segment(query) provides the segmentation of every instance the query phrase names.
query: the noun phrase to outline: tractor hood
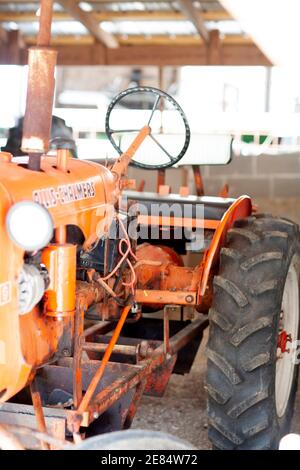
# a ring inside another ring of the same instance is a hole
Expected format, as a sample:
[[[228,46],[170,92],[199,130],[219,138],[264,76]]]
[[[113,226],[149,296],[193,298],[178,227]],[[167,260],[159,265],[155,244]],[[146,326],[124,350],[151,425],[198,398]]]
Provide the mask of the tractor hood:
[[[103,166],[92,162],[70,159],[68,163],[68,171],[64,172],[56,168],[56,157],[42,157],[41,171],[37,172],[26,168],[26,157],[14,158],[11,162],[0,161],[0,183],[8,197],[11,205],[19,201],[32,200],[42,205],[49,210],[55,227],[62,225],[77,225],[87,238],[100,221],[104,219],[110,206],[116,202],[116,194],[113,176],[109,170]],[[98,208],[96,217],[92,216],[94,209]]]

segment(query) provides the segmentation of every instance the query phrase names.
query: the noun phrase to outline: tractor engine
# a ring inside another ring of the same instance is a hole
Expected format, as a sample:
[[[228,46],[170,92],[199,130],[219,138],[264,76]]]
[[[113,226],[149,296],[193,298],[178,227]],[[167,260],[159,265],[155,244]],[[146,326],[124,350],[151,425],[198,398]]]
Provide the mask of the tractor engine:
[[[58,150],[58,158],[44,157],[41,162],[41,169],[38,173],[29,169],[25,159],[12,159],[8,153],[0,153],[1,174],[0,179],[0,213],[2,228],[0,235],[2,254],[0,274],[0,401],[5,401],[26,385],[33,369],[40,366],[62,352],[71,354],[71,342],[74,329],[74,315],[76,304],[76,264],[79,257],[79,270],[84,266],[92,269],[99,268],[97,263],[101,263],[101,256],[93,263],[93,254],[99,249],[110,224],[111,210],[115,202],[116,194],[113,174],[102,166],[69,158],[65,172],[59,169],[61,154]],[[68,242],[75,232],[84,242],[86,250],[100,239],[99,246],[91,251],[84,251],[81,245],[79,254],[76,245]]]

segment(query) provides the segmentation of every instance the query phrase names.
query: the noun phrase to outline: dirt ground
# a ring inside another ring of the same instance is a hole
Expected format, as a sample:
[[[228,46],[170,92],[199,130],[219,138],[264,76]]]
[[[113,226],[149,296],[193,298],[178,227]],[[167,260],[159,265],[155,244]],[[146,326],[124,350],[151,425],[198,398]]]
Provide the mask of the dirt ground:
[[[183,439],[191,443],[200,449],[209,449],[210,445],[207,435],[206,394],[204,386],[206,365],[206,358],[204,352],[207,335],[206,333],[200,347],[194,364],[190,373],[183,376],[176,375],[172,375],[167,389],[163,398],[149,397],[143,397],[132,427],[142,429],[149,429],[167,432]]]
[[[164,398],[143,397],[132,427],[138,429],[149,429],[167,432],[188,441],[194,445],[199,449],[210,449],[210,445],[207,434],[206,395],[204,384],[205,386],[206,358],[204,352],[209,330],[206,330],[205,335],[190,373],[184,376],[174,375],[172,376],[165,394]],[[300,223],[300,199],[291,199],[279,201],[269,201],[263,200],[257,201],[261,211],[284,216]],[[292,432],[300,433],[300,377],[299,379],[299,387],[296,402],[295,412],[292,427]]]

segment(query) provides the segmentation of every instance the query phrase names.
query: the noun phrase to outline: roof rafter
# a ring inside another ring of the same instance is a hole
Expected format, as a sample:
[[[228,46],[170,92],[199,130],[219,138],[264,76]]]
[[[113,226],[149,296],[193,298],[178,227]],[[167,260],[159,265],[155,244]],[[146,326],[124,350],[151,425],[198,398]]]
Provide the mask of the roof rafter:
[[[182,11],[187,17],[192,22],[200,36],[202,37],[206,44],[209,42],[209,33],[205,25],[204,19],[200,11],[195,8],[192,0],[178,0],[178,2]]]
[[[70,13],[72,17],[82,23],[82,24],[98,42],[100,42],[109,48],[118,48],[118,42],[115,37],[111,34],[102,29],[97,20],[89,13],[82,10],[79,5],[77,1],[73,0],[56,0],[66,11]]]

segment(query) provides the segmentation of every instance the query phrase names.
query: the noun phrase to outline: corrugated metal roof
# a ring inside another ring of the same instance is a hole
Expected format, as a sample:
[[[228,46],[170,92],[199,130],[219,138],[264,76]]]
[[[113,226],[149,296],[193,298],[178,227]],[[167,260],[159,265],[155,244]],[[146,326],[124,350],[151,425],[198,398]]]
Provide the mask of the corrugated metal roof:
[[[2,3],[1,1],[0,6],[0,11],[5,12],[14,12],[19,13],[32,12],[36,12],[38,8],[38,2],[23,2],[17,3],[19,2],[14,2]],[[58,3],[54,3],[53,8],[54,11],[63,11],[63,9]]]
[[[149,37],[160,35],[171,37],[176,36],[186,37],[190,36],[195,37],[199,35],[195,26],[184,14],[178,1],[154,0],[143,0],[135,1],[121,0],[117,1],[103,0],[90,0],[90,2],[79,2],[80,8],[96,19],[104,30],[112,34],[131,37],[144,35],[149,45]],[[4,29],[11,30],[19,29],[25,39],[36,35],[38,28],[38,18],[37,14],[39,6],[39,1],[32,1],[17,0],[0,4],[0,24]],[[215,0],[194,0],[192,3],[195,10],[203,14],[204,23],[207,30],[218,29],[222,35],[238,36],[244,34],[237,22],[229,17],[224,17],[225,11],[219,2]],[[85,37],[91,35],[79,21],[74,20],[58,3],[54,3],[54,14],[52,30],[53,39],[66,36]]]

